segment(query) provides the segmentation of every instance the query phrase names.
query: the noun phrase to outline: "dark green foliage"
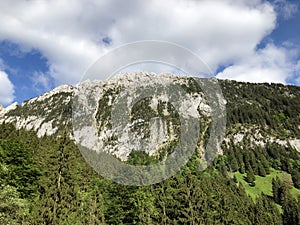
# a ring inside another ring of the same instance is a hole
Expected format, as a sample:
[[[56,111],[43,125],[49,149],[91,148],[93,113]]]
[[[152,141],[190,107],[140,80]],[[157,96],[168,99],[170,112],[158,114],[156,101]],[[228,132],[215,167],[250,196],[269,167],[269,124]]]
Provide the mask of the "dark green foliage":
[[[243,174],[245,173],[245,166],[243,162],[240,166],[239,171],[242,175]]]
[[[259,164],[258,167],[258,175],[264,177],[266,176],[266,172],[265,169],[262,164]]]
[[[132,109],[132,120],[136,120],[140,118],[141,118],[146,121],[151,121],[149,120],[157,115],[157,114],[152,108],[150,104],[152,99],[153,98],[148,97],[141,100],[134,104],[133,108]]]
[[[40,173],[38,169],[34,164],[33,159],[33,150],[27,145],[19,141],[15,140],[0,140],[0,184],[12,186],[16,188],[19,192],[21,198],[26,198],[33,197],[36,192],[37,188],[37,183],[38,177]]]
[[[256,204],[254,208],[254,219],[253,224],[259,224],[263,225],[268,224],[282,224],[282,217],[277,207],[274,203],[275,202],[270,201],[269,196],[263,195],[256,200]]]
[[[112,104],[110,104],[110,100],[112,102],[115,100],[116,96],[121,90],[120,88],[115,88],[117,89],[110,89],[106,90],[102,97],[99,101],[98,104],[98,108],[101,110],[98,110],[95,116],[95,118],[98,122],[98,126],[101,128],[103,128],[105,126],[111,128],[111,124],[110,120],[112,111]],[[94,104],[96,103],[91,103]]]
[[[250,166],[246,173],[246,178],[245,178],[248,183],[252,186],[255,186],[255,178],[254,173],[251,167]]]
[[[277,177],[278,178],[276,178],[272,180],[273,198],[276,203],[282,205],[290,199],[289,187]]]
[[[12,125],[4,124],[0,126],[0,224],[88,224],[282,224],[299,224],[300,207],[298,202],[290,196],[290,186],[299,187],[300,156],[293,147],[270,143],[265,146],[252,145],[247,137],[240,144],[231,140],[223,146],[224,154],[215,160],[213,165],[203,172],[199,171],[199,158],[195,153],[188,164],[172,177],[160,183],[143,187],[123,186],[104,179],[94,172],[85,162],[76,146],[69,138],[67,133],[61,132],[59,137],[44,137],[40,139],[31,131],[17,130]],[[298,87],[287,87],[280,85],[258,84],[241,84],[234,82],[220,81],[227,101],[228,125],[228,132],[239,123],[252,126],[278,138],[284,139],[294,137],[299,138],[299,117],[300,93]],[[247,195],[241,183],[238,184],[233,172],[247,173],[246,179],[253,187],[255,183],[255,175],[265,176],[270,173],[270,167],[292,174],[293,183],[288,184],[277,178],[272,181],[273,197],[264,195],[257,198],[255,202]],[[177,130],[179,125],[178,116],[170,103],[159,102],[157,111],[144,107],[149,105],[150,99],[146,99],[134,105],[132,119],[142,118],[150,119],[154,116],[162,116],[163,109],[167,107],[171,113],[169,117],[164,117],[168,122],[172,121]],[[127,162],[134,165],[148,165],[164,159],[173,149],[177,142],[174,142],[158,156],[151,157],[142,151],[132,151]],[[110,116],[111,108],[107,107],[110,96],[118,93],[119,90],[108,90],[99,105],[102,110],[95,116],[101,122]],[[52,105],[55,113],[47,118],[48,121],[60,116],[68,118],[71,110],[67,103],[62,108]],[[11,115],[22,115],[46,114],[35,107],[30,108],[26,103],[26,113],[18,106]],[[183,87],[189,93],[199,92],[200,88],[193,80],[189,80]],[[68,96],[55,96],[53,104]],[[280,214],[277,203],[283,208]],[[99,124],[99,126],[109,126],[110,124]]]
[[[150,165],[158,162],[158,160],[154,157],[149,156],[148,154],[143,151],[136,151],[132,150],[130,154],[126,163],[134,165]]]
[[[11,186],[5,186],[1,185],[0,188],[0,224],[10,225],[21,224],[27,220],[29,216],[29,200],[20,198],[20,194],[15,187]]]
[[[37,207],[36,218],[42,225],[43,221],[47,224],[57,224],[73,218],[66,218],[73,215],[70,209],[72,205],[76,205],[76,198],[77,193],[75,184],[77,183],[76,170],[76,161],[74,147],[65,135],[60,138],[54,143],[52,143],[52,147],[48,150],[47,155],[41,159],[41,164],[48,167],[44,168],[43,175],[39,181],[39,191],[40,195],[36,205]]]
[[[300,173],[298,169],[296,168],[294,169],[293,169],[291,173],[293,182],[295,187],[299,189],[300,189]]]
[[[263,128],[271,129],[273,133],[275,133],[283,137],[292,136],[296,137],[300,135],[300,131],[297,126],[300,124],[300,119],[298,115],[300,102],[300,88],[295,86],[285,86],[278,84],[259,84],[245,83],[241,85],[240,83],[233,81],[220,81],[224,96],[227,101],[227,112],[228,126],[238,123],[257,125]]]
[[[230,167],[233,172],[236,172],[239,168],[238,163],[236,159],[237,158],[232,158],[230,163]]]
[[[15,117],[22,117],[26,119],[33,117],[41,117],[45,118],[44,123],[48,122],[53,121],[53,126],[57,127],[59,131],[63,131],[66,127],[71,128],[70,120],[72,116],[72,100],[66,100],[72,98],[72,93],[66,92],[62,92],[54,94],[51,98],[47,98],[41,101],[34,101],[30,103],[26,100],[22,106],[19,105],[13,110],[10,111],[5,115]]]
[[[281,186],[282,188],[282,184],[278,177],[275,177],[277,178],[272,180],[272,185],[273,197],[274,201],[278,204],[280,204],[282,192]]]
[[[299,202],[298,202],[290,196],[287,196],[284,200],[282,204],[283,214],[282,216],[284,225],[288,225],[295,224],[295,225],[300,224],[300,209]]]
[[[206,172],[199,172],[199,160],[195,154],[187,165],[177,174],[161,183],[145,187],[133,187],[116,184],[101,178],[84,162],[76,146],[64,135],[57,139],[46,137],[41,139],[35,152],[34,159],[35,165],[43,171],[39,177],[37,196],[32,202],[32,207],[20,208],[20,210],[26,210],[30,214],[21,219],[33,224],[166,224],[238,224],[242,221],[246,224],[262,224],[266,222],[273,225],[275,219],[280,222],[280,217],[276,208],[269,199],[264,199],[255,203],[247,195],[241,184],[237,184],[230,178],[226,167],[230,161],[225,156],[216,163],[215,167],[224,170],[223,174],[213,167],[208,168]],[[38,141],[37,137],[32,136],[32,141]],[[265,211],[260,213],[261,207],[265,207]],[[136,159],[133,152],[132,159]],[[8,218],[13,221],[13,217]]]
[[[187,82],[183,84],[180,85],[186,92],[190,94],[193,93],[197,93],[201,92],[201,88],[195,79],[191,77],[187,77]]]

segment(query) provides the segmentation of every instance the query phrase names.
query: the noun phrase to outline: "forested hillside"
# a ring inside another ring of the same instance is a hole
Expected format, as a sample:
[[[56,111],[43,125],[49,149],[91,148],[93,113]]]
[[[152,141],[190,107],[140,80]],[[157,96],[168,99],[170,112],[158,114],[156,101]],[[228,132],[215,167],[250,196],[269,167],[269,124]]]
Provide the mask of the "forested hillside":
[[[160,183],[142,187],[126,186],[112,182],[99,176],[84,160],[74,142],[70,139],[68,130],[61,131],[59,135],[37,137],[36,132],[23,129],[16,129],[13,124],[4,123],[0,125],[0,224],[48,224],[52,225],[63,224],[217,224],[300,224],[300,156],[298,145],[300,138],[300,87],[275,84],[254,84],[229,81],[220,81],[224,96],[227,102],[227,126],[226,137],[222,145],[223,154],[214,160],[213,164],[203,172],[199,171],[200,157],[196,151],[190,161],[175,175]],[[140,164],[154,163],[156,159],[138,152],[131,152],[127,163]]]

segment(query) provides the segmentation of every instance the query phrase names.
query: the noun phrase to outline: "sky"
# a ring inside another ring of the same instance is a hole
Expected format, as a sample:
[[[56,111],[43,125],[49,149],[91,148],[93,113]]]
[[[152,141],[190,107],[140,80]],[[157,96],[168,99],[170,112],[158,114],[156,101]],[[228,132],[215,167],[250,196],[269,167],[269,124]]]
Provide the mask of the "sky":
[[[131,42],[146,40],[158,40],[172,42],[191,50],[207,64],[216,78],[252,82],[270,82],[287,84],[300,85],[300,0],[293,0],[186,0],[150,0],[146,1],[136,0],[72,0],[0,0],[0,104],[7,106],[14,102],[21,103],[25,100],[35,97],[60,85],[67,84],[75,85],[81,80],[85,71],[100,57],[115,48]]]

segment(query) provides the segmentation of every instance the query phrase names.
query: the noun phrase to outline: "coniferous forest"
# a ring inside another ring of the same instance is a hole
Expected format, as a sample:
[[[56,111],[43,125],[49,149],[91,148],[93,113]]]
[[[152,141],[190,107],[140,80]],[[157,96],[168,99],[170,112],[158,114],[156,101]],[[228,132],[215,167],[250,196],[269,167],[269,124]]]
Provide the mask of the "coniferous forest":
[[[1,124],[0,129],[0,224],[7,225],[24,224],[28,225],[107,224],[218,224],[278,224],[295,225],[300,224],[300,153],[291,145],[284,146],[274,142],[268,142],[265,146],[255,145],[246,138],[237,143],[230,137],[222,146],[224,154],[215,159],[213,164],[204,171],[199,171],[200,157],[195,153],[188,163],[176,174],[161,183],[142,187],[126,186],[112,182],[99,176],[84,160],[74,142],[70,139],[67,131],[63,131],[59,136],[45,136],[39,139],[34,131],[18,130],[11,124]],[[287,88],[280,85],[256,84],[244,84],[239,89],[240,83],[221,81],[224,96],[227,101],[227,137],[241,126],[258,129],[282,140],[300,137],[300,88],[291,86]],[[128,161],[133,164],[151,163],[156,159],[133,152]],[[287,97],[286,90],[289,90],[292,97]]]

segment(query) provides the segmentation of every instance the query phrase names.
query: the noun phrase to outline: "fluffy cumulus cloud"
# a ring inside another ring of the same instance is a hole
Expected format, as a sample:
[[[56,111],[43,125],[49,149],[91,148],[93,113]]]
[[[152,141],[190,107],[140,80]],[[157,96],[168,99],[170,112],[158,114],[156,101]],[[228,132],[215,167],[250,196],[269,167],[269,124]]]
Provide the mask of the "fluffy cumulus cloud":
[[[9,80],[8,76],[4,71],[0,71],[0,104],[6,105],[10,103],[14,100],[14,87],[10,80]]]
[[[244,57],[237,61],[235,64],[228,67],[221,72],[217,74],[217,78],[226,78],[233,79],[241,81],[256,82],[269,82],[284,83],[291,78],[292,74],[296,74],[299,69],[296,63],[297,60],[295,51],[289,49],[284,47],[277,47],[272,44],[269,44],[263,49],[254,52],[250,55],[248,57]]]
[[[285,72],[290,72],[285,68],[289,65],[273,65],[278,61],[284,60],[288,63],[289,54],[283,48],[272,45],[257,51],[256,47],[262,40],[275,29],[277,16],[274,5],[262,0],[163,0],[152,0],[146,1],[134,0],[130,1],[110,0],[89,0],[83,1],[79,0],[69,1],[65,0],[31,1],[8,0],[0,2],[0,40],[8,40],[19,44],[23,50],[37,49],[47,58],[49,66],[48,74],[54,79],[57,84],[78,82],[89,65],[111,49],[128,42],[144,40],[163,40],[177,43],[192,50],[204,60],[214,71],[221,65],[235,64],[217,76],[225,78],[242,79],[251,76],[252,81],[261,81],[261,76],[257,74],[263,74],[271,81],[285,82]],[[292,11],[291,6],[286,6],[286,15]],[[45,81],[46,77],[42,77],[41,84]],[[249,72],[245,72],[248,68]]]

